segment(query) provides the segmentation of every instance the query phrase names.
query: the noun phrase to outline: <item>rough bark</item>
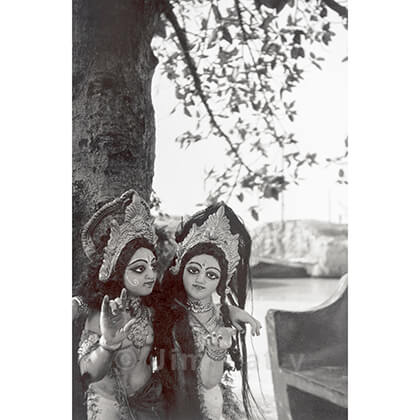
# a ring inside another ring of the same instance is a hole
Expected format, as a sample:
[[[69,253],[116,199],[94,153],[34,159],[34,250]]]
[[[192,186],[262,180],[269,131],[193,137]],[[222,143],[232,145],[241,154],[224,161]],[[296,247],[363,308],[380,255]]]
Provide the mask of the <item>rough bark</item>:
[[[151,81],[157,61],[152,52],[150,44],[158,21],[160,2],[152,0],[73,0],[73,287],[78,282],[87,261],[82,252],[80,237],[81,228],[99,205],[119,195],[128,188],[135,188],[148,201],[151,191],[155,150],[155,130],[154,115],[151,98]],[[82,405],[83,398],[77,363],[73,358],[73,419],[86,419],[86,407]],[[73,327],[73,355],[75,356],[81,326],[81,322]]]
[[[151,99],[151,80],[157,61],[152,52],[150,44],[158,19],[158,2],[151,0],[73,0],[73,250],[73,265],[74,269],[73,284],[77,281],[80,267],[84,261],[81,256],[80,230],[97,206],[131,188],[138,190],[147,200],[150,196],[153,174],[155,139],[154,114]]]

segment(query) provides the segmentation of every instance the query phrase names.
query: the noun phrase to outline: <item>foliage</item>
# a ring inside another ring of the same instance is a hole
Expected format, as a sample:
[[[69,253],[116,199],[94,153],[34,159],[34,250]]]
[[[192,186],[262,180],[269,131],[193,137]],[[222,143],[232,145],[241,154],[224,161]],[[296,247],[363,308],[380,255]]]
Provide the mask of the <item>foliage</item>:
[[[330,0],[222,0],[166,0],[165,21],[160,31],[161,38],[155,41],[154,46],[164,74],[174,83],[176,96],[186,116],[193,118],[196,122],[195,130],[183,133],[177,140],[182,148],[204,140],[210,141],[223,140],[231,163],[222,169],[214,167],[209,172],[207,178],[213,189],[209,201],[222,199],[229,200],[233,195],[243,202],[247,195],[256,194],[261,198],[278,198],[289,184],[298,182],[300,169],[317,163],[316,153],[302,154],[299,149],[298,142],[290,128],[296,116],[296,105],[293,99],[293,90],[303,78],[308,64],[321,69],[323,58],[319,53],[320,45],[328,46],[334,35],[331,19],[337,20],[337,13],[341,14],[342,24],[347,25],[347,10],[340,4]],[[253,206],[250,213],[256,220],[259,214]]]
[[[338,172],[338,176],[337,183],[340,184],[348,184],[347,177],[344,167],[346,166],[348,155],[348,137],[346,137],[344,141],[344,152],[341,156],[337,156],[332,158],[328,158],[326,159],[328,164],[330,165],[334,165],[339,167]]]

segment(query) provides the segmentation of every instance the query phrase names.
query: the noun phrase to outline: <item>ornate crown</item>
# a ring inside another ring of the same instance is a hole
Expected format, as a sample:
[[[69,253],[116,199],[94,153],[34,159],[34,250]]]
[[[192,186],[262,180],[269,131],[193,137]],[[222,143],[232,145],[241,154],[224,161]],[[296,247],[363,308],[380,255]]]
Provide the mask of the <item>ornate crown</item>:
[[[227,284],[231,279],[240,260],[238,251],[239,243],[239,234],[231,235],[229,219],[224,215],[224,205],[221,205],[217,211],[209,216],[207,220],[200,226],[193,224],[188,234],[181,243],[177,245],[175,265],[169,270],[173,273],[178,275],[182,260],[188,250],[200,243],[210,243],[216,245],[224,254],[228,263]]]
[[[156,243],[156,235],[153,226],[153,218],[151,217],[149,208],[146,202],[141,198],[137,192],[133,190],[129,190],[120,197],[105,205],[98,210],[85,226],[82,232],[82,244],[86,255],[92,261],[97,252],[91,237],[93,231],[100,222],[102,220],[117,210],[122,208],[124,211],[124,220],[120,225],[114,218],[110,223],[110,236],[104,250],[102,263],[99,273],[99,280],[103,282],[108,281],[111,274],[122,251],[127,244],[134,239],[141,238],[153,245]]]

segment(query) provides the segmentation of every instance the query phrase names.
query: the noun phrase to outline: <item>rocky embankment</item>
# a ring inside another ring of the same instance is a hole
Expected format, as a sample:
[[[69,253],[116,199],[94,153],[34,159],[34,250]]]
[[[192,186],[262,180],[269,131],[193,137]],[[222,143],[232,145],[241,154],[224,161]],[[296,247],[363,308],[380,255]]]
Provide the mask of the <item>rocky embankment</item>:
[[[310,276],[319,277],[340,277],[347,272],[347,225],[308,220],[297,220],[291,221],[266,223],[252,232],[253,244],[251,266],[263,261],[276,261],[302,264]]]

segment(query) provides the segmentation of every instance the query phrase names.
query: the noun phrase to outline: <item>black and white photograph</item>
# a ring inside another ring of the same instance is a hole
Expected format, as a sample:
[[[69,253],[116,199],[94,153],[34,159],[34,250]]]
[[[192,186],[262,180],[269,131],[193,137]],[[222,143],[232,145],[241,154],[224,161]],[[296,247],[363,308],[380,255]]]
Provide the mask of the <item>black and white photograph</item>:
[[[2,271],[1,317],[2,379],[2,418],[84,420],[328,420],[417,419],[418,367],[418,236],[419,228],[417,127],[420,65],[417,55],[418,15],[416,5],[336,0],[75,0],[46,2],[4,2],[0,5],[2,146],[0,150]]]
[[[203,419],[330,420],[347,419],[347,169],[348,147],[347,116],[347,1],[308,0],[158,1],[72,0],[72,196],[73,420]]]
[[[418,262],[419,205],[417,132],[420,63],[417,52],[419,7],[415,3],[349,2],[342,0],[76,0],[0,3],[2,145],[0,150],[2,273],[1,293],[2,419],[127,420],[269,420],[414,419],[418,417]]]

